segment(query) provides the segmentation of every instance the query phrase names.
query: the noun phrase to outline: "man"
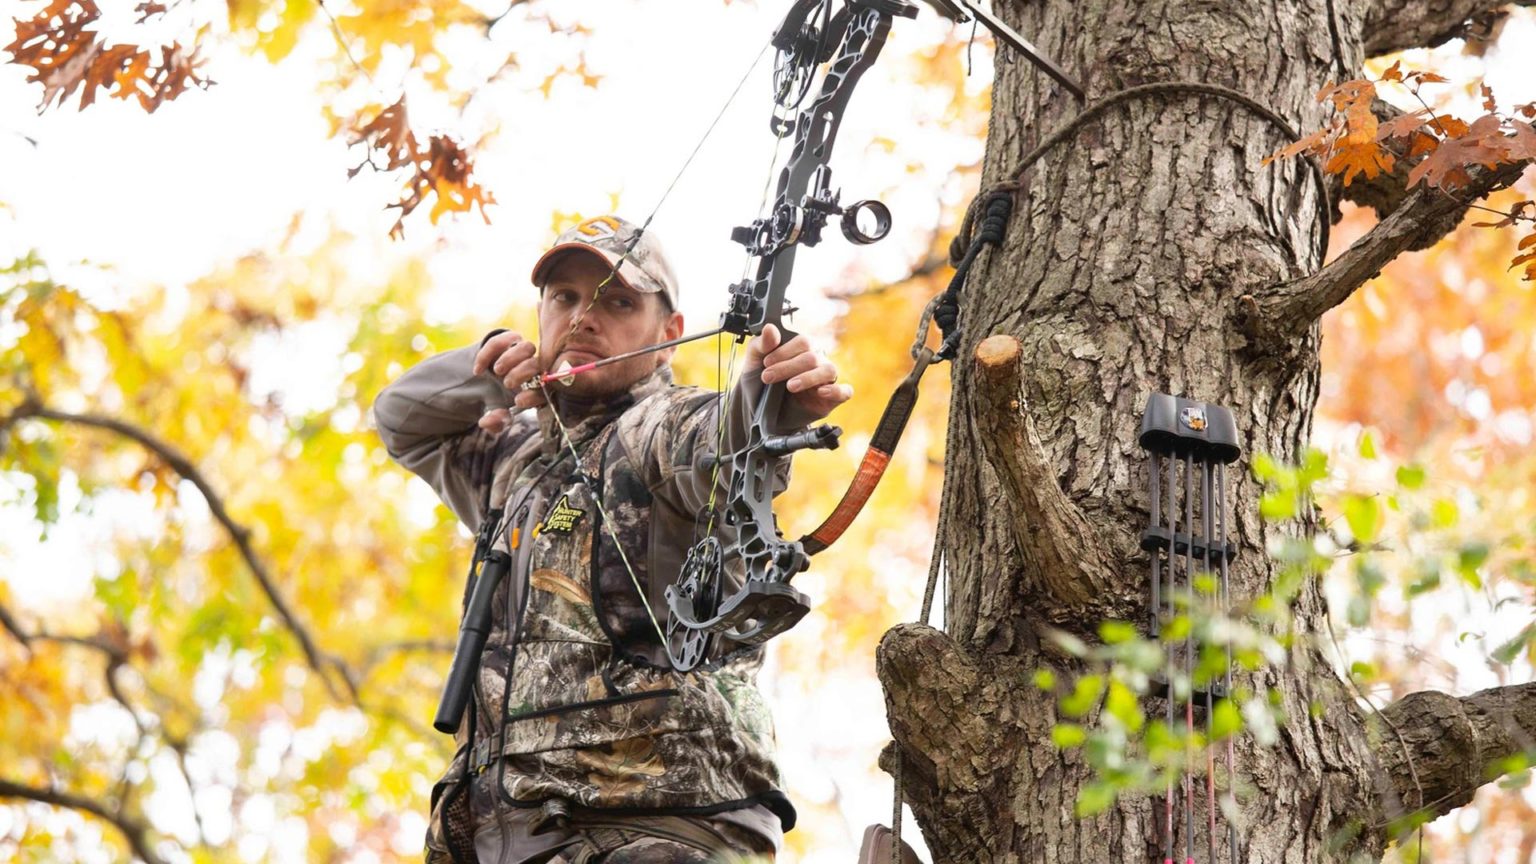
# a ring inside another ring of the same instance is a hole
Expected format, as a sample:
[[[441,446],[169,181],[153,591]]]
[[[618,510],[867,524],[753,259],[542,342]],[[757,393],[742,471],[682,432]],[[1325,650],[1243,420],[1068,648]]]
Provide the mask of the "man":
[[[451,510],[472,530],[486,522],[513,565],[493,599],[493,618],[470,706],[457,733],[458,753],[434,792],[427,861],[665,864],[727,860],[772,860],[795,812],[778,786],[769,715],[754,682],[763,652],[725,643],[692,673],[676,672],[665,649],[665,592],[704,526],[722,530],[708,510],[729,485],[728,467],[715,472],[713,456],[739,445],[761,386],[783,381],[789,394],[777,433],[821,419],[852,395],[832,364],[813,352],[803,336],[783,344],[773,327],[747,344],[743,374],[726,400],[712,392],[672,385],[670,348],[605,365],[561,383],[524,390],[541,372],[602,360],[682,335],[675,277],[658,242],[648,232],[630,249],[636,228],[609,215],[566,231],[533,267],[532,282],[540,288],[538,343],[502,330],[476,345],[434,356],[408,371],[379,395],[374,407],[377,426],[393,459],[430,482]],[[740,565],[725,573],[727,593],[741,583]]]

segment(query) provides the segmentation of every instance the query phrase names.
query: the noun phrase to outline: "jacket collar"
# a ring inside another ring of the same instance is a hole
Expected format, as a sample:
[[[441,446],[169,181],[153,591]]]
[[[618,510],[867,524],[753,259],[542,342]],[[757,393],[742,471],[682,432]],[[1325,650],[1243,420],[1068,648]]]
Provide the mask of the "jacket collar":
[[[556,416],[558,409],[558,421],[564,424],[573,443],[580,447],[631,407],[646,398],[673,385],[673,373],[669,364],[663,364],[622,393],[596,399],[577,399],[549,389],[557,406],[553,409],[548,405],[538,408],[536,414],[541,434],[543,451],[547,454],[557,451],[564,446]]]

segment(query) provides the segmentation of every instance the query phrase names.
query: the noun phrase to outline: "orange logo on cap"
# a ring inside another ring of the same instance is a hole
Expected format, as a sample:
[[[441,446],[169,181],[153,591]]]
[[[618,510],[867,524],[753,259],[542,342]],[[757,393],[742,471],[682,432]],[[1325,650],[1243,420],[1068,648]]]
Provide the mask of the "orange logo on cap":
[[[588,220],[580,225],[577,230],[588,237],[600,238],[616,235],[621,227],[617,219],[611,216],[603,216]]]

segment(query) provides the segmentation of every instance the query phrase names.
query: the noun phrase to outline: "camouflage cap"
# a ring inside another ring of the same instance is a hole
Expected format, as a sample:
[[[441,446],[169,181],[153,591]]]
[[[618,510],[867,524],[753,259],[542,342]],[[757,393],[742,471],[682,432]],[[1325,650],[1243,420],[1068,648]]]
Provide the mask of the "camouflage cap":
[[[630,289],[644,293],[662,293],[674,311],[678,305],[677,279],[658,240],[653,233],[647,231],[634,243],[639,227],[613,214],[589,219],[563,232],[552,247],[541,256],[531,272],[531,282],[542,289],[555,262],[569,254],[583,251],[599,255],[610,266],[618,264],[618,276]],[[626,257],[625,252],[632,243],[634,247]]]

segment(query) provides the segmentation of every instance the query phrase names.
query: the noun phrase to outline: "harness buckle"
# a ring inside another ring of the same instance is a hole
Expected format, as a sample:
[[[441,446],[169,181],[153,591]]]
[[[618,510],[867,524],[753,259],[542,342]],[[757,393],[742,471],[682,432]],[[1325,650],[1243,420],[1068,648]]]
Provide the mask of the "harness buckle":
[[[481,773],[501,756],[501,748],[502,736],[500,732],[482,739],[471,748],[470,755],[470,772],[477,775]]]

